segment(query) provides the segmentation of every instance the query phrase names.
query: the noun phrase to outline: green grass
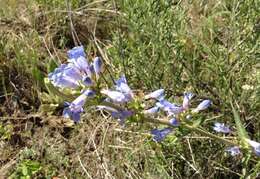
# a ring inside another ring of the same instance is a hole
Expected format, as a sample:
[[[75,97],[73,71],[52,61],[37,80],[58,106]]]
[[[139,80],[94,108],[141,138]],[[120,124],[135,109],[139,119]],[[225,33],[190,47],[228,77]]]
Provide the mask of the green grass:
[[[62,178],[85,178],[90,176],[97,178],[242,178],[259,176],[260,168],[259,158],[247,155],[232,157],[224,152],[225,146],[211,139],[203,138],[196,134],[178,130],[161,144],[157,144],[151,141],[148,135],[151,125],[132,124],[123,129],[113,120],[104,118],[89,110],[79,125],[71,127],[69,122],[60,118],[60,109],[52,110],[47,113],[39,110],[54,102],[42,97],[46,91],[43,79],[57,65],[66,61],[66,51],[75,45],[71,31],[66,1],[56,0],[28,0],[24,2],[11,0],[6,3],[0,2],[0,81],[0,170],[5,176],[35,178],[50,178],[56,176]],[[256,0],[219,0],[181,1],[159,0],[80,1],[72,0],[71,5],[74,28],[81,43],[86,47],[89,59],[99,54],[106,60],[107,66],[114,74],[125,73],[132,88],[147,92],[160,88],[165,88],[169,97],[178,101],[184,91],[192,91],[200,98],[210,98],[215,105],[202,117],[209,120],[202,127],[212,132],[212,125],[215,120],[229,124],[236,132],[235,117],[232,112],[231,101],[238,113],[241,122],[252,139],[260,141],[260,124],[259,120],[260,98],[260,83],[259,62],[260,2]]]

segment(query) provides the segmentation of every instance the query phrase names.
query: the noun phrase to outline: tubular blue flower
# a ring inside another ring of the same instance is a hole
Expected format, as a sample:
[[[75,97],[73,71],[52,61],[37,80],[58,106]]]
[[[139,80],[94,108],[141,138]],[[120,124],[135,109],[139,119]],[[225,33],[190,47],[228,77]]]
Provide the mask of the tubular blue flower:
[[[124,76],[120,76],[122,77],[120,79],[116,81],[116,85],[115,86],[116,90],[115,91],[109,90],[101,90],[101,93],[106,95],[113,101],[111,102],[120,103],[124,103],[128,102],[133,99],[133,93],[129,86],[127,85],[126,80]]]
[[[161,142],[164,138],[165,140],[165,137],[173,131],[173,129],[168,127],[169,128],[157,129],[153,129],[151,132],[151,133],[153,136],[153,140],[156,142]]]
[[[164,89],[160,89],[158,90],[157,90],[148,94],[143,98],[147,99],[153,99],[162,100],[164,97]]]
[[[170,121],[171,125],[176,127],[180,125],[179,119],[178,121],[176,118],[171,118],[173,119],[170,119],[169,123]]]
[[[228,133],[232,132],[231,131],[227,125],[226,127],[224,123],[220,123],[216,122],[214,125],[213,129],[217,132]]]
[[[194,109],[193,112],[198,113],[198,112],[206,109],[210,106],[212,102],[209,100],[204,100],[197,106],[198,107]]]
[[[241,153],[239,147],[237,146],[233,146],[235,147],[230,147],[225,150],[225,151],[229,152],[231,156],[235,156],[240,154]]]
[[[68,57],[71,59],[74,59],[72,58],[76,59],[82,56],[83,57],[87,56],[86,55],[84,51],[84,47],[82,46],[78,46],[76,47],[75,47],[67,52]]]
[[[189,108],[190,101],[194,95],[193,93],[187,92],[189,93],[184,93],[183,104],[184,105],[182,105],[185,110]]]
[[[258,156],[260,156],[260,143],[257,142],[249,139],[246,139],[246,140],[249,144],[254,150],[254,153]]]
[[[181,106],[177,106],[176,104],[171,103],[168,101],[164,99],[156,103],[156,105],[168,113],[168,115],[178,114],[182,112],[183,112],[183,108]]]
[[[117,81],[116,79],[116,84],[115,86],[117,91],[122,92],[128,99],[132,99],[133,97],[133,93],[129,86],[128,85],[126,80],[125,75],[122,75]]]
[[[106,90],[102,89],[104,90],[101,90],[101,93],[106,95],[115,103],[120,103],[118,104],[122,103],[125,103],[129,101],[129,100],[123,93],[116,91]]]
[[[121,83],[123,83],[127,84],[127,81],[125,75],[121,75],[119,79],[117,80],[116,81],[116,85],[119,86],[120,86]]]
[[[71,103],[66,103],[66,106],[63,111],[63,115],[65,118],[69,118],[73,120],[75,122],[79,122],[80,120],[80,115],[83,111],[83,106],[85,103],[87,97],[84,93],[82,94],[78,97]]]
[[[103,63],[102,62],[101,58],[100,57],[96,57],[93,62],[93,67],[97,77],[98,77],[102,70]]]
[[[68,61],[72,64],[80,71],[82,75],[85,74],[89,76],[91,75],[90,68],[89,64],[88,63],[86,58],[82,56],[81,56],[77,58],[69,59]]]
[[[81,78],[79,71],[73,66],[62,64],[62,65],[54,70],[54,72],[53,72],[48,75],[48,77],[55,87],[56,86],[63,88],[67,88],[66,87],[70,88],[74,88],[78,87],[79,83],[78,82]]]
[[[153,114],[158,113],[160,108],[157,106],[155,106],[146,110],[144,110],[144,114]]]

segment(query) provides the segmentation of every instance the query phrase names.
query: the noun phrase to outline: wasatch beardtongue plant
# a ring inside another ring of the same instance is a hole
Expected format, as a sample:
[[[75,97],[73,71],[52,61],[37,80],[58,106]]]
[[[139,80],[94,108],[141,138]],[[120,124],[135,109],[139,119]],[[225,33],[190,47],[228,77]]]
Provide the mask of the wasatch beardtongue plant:
[[[101,58],[98,57],[94,58],[93,63],[89,63],[86,55],[83,46],[78,46],[68,51],[68,64],[62,64],[51,73],[48,76],[50,82],[55,86],[65,91],[63,88],[69,88],[73,89],[73,95],[76,90],[81,91],[81,93],[76,99],[71,102],[66,102],[63,112],[63,116],[76,122],[80,122],[80,115],[84,111],[83,107],[88,101],[88,106],[94,104],[100,110],[104,110],[110,113],[112,117],[118,120],[121,125],[125,124],[126,119],[131,117],[135,121],[140,121],[156,123],[170,126],[164,128],[151,130],[152,138],[155,142],[160,142],[168,135],[173,132],[173,128],[186,127],[191,130],[204,134],[224,142],[233,147],[229,147],[225,151],[229,153],[233,156],[240,154],[240,146],[237,144],[213,134],[204,131],[197,127],[197,124],[195,120],[197,113],[208,108],[213,103],[209,100],[204,100],[194,109],[190,109],[191,100],[194,95],[189,92],[184,92],[183,101],[181,105],[173,103],[165,99],[164,89],[158,89],[142,97],[138,95],[135,96],[128,84],[124,75],[121,75],[119,79],[115,81],[115,85],[110,89],[100,89],[102,87],[102,78],[98,79],[102,72],[103,64]],[[225,124],[216,122],[213,127],[216,132],[229,133],[232,131]],[[256,155],[260,157],[260,143],[254,141],[246,138],[246,141],[251,147]],[[146,109],[146,101],[151,107],[150,103],[154,103],[151,108]],[[162,121],[158,119],[162,117]],[[106,98],[104,101],[104,94]]]

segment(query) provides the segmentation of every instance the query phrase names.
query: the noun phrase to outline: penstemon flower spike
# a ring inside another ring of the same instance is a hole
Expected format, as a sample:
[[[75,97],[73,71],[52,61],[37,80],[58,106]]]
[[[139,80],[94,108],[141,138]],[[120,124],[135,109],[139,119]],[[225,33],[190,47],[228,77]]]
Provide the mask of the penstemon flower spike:
[[[240,149],[244,149],[237,142],[231,141],[217,135],[210,133],[195,125],[192,124],[198,113],[210,107],[212,103],[211,101],[207,99],[202,101],[196,108],[192,109],[190,108],[192,99],[195,94],[188,92],[184,93],[182,105],[173,103],[165,98],[164,89],[159,89],[141,97],[135,94],[129,86],[124,75],[121,75],[119,79],[113,82],[114,86],[110,89],[99,86],[102,81],[99,76],[103,77],[103,63],[100,57],[95,57],[92,63],[89,62],[82,46],[78,46],[68,51],[68,63],[62,64],[51,73],[48,76],[48,81],[58,88],[55,93],[61,96],[66,93],[62,93],[63,90],[67,91],[71,90],[72,96],[76,95],[75,91],[81,91],[80,95],[74,99],[68,98],[70,102],[66,102],[64,106],[63,115],[65,118],[69,118],[78,123],[81,115],[84,111],[84,106],[89,106],[94,105],[97,109],[106,111],[111,114],[111,117],[119,121],[120,125],[125,125],[125,122],[128,118],[139,119],[144,122],[155,123],[168,126],[163,128],[158,128],[151,130],[151,133],[155,142],[160,142],[176,129],[180,127],[186,128],[199,134],[204,135],[222,142],[229,146],[225,151],[234,156],[241,154]],[[214,131],[226,134],[231,133],[230,128],[223,123],[215,122],[213,128]],[[246,141],[257,156],[260,156],[260,143],[254,141],[246,138]],[[147,109],[145,104],[142,103],[151,102],[155,103],[151,107]]]

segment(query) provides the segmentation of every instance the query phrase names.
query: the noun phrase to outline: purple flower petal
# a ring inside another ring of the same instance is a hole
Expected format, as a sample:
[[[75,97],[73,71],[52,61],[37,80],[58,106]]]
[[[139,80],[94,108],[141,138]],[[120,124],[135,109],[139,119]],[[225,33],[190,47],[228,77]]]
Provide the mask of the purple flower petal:
[[[120,86],[121,83],[123,83],[127,84],[127,81],[125,75],[121,75],[121,77],[117,80],[116,81],[116,86]]]
[[[122,93],[117,91],[105,90],[101,90],[101,93],[107,95],[113,102],[118,103],[125,103],[129,101],[131,99],[129,99]]]
[[[79,86],[78,82],[81,78],[80,71],[79,73],[78,69],[73,66],[69,65],[62,64],[62,65],[54,70],[54,72],[50,73],[48,76],[48,77],[53,84],[55,86],[62,87],[67,88],[65,87],[71,88],[75,88]]]
[[[129,100],[133,98],[133,96],[134,96],[132,91],[128,85],[126,80],[125,75],[123,75],[116,81],[116,85],[115,86],[117,91],[122,92]]]
[[[164,98],[164,89],[160,89],[155,91],[151,93],[150,93],[143,98],[147,99],[155,99],[160,100]]]
[[[84,47],[82,46],[79,46],[75,47],[67,52],[68,58],[70,59],[74,58],[75,59],[80,57],[81,56],[85,57],[86,55],[84,51]]]
[[[174,130],[171,128],[164,128],[162,129],[153,129],[151,132],[151,133],[153,136],[153,140],[156,142],[160,142],[164,139],[166,139],[164,138]]]
[[[183,107],[185,110],[189,108],[189,105],[190,101],[194,95],[192,94],[194,93],[191,93],[187,92],[189,93],[184,93],[183,106]]]
[[[76,81],[67,76],[59,76],[61,77],[57,77],[53,82],[52,80],[53,85],[58,87],[65,88],[77,88],[79,85],[80,84]]]
[[[213,129],[217,132],[228,133],[232,132],[231,131],[227,125],[226,127],[224,123],[220,123],[216,122],[214,125]]]
[[[94,70],[97,76],[101,73],[103,64],[101,58],[100,57],[96,57],[93,62],[93,64]]]
[[[71,103],[66,103],[67,108],[66,106],[63,111],[63,116],[66,118],[71,118],[73,121],[78,122],[79,122],[80,118],[80,115],[83,111],[83,107],[85,103],[88,96],[84,93],[86,93],[86,91],[78,97]]]
[[[181,106],[177,106],[176,104],[171,103],[168,101],[164,99],[156,103],[156,105],[162,109],[163,110],[169,113],[167,114],[169,115],[178,114],[182,112],[183,112],[183,108]]]
[[[75,59],[69,59],[70,64],[74,65],[81,73],[88,74],[90,73],[90,69],[88,68],[90,68],[86,58],[82,56],[79,57]]]
[[[207,109],[211,104],[212,102],[209,100],[203,100],[197,107],[197,108],[193,110],[193,112],[197,112],[196,113],[203,110]]]

